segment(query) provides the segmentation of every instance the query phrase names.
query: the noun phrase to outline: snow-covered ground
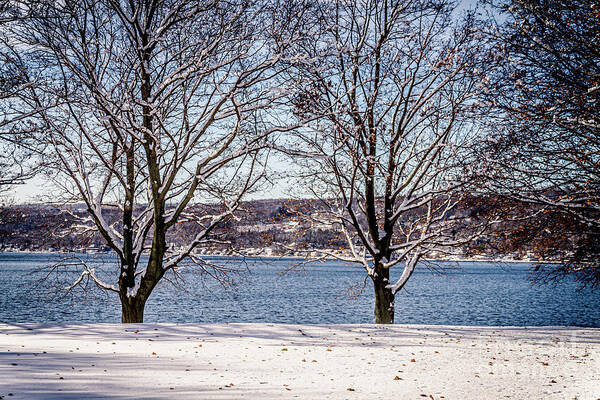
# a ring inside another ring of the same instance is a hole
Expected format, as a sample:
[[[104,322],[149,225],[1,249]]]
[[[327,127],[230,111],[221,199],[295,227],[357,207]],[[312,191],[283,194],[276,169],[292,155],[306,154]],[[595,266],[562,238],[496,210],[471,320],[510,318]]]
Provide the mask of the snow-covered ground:
[[[7,399],[280,399],[506,399],[600,399],[600,329],[553,327],[466,327],[403,325],[389,326],[361,325],[293,325],[244,323],[240,324],[197,324],[181,325],[159,324],[122,325],[104,324],[0,324],[0,398]]]

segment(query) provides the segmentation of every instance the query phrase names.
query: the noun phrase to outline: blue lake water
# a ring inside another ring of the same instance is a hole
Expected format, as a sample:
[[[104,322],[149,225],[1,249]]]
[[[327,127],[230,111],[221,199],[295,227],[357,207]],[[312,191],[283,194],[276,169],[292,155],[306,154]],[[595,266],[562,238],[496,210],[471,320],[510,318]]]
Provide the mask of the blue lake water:
[[[224,287],[211,279],[190,270],[183,270],[177,278],[180,287],[175,287],[165,281],[157,287],[146,305],[145,322],[262,322],[285,323],[373,323],[373,299],[371,281],[365,282],[365,274],[361,268],[337,262],[310,265],[284,273],[296,261],[288,259],[241,259],[212,257],[211,262],[240,270],[235,276],[236,285]],[[537,326],[556,325],[600,327],[600,291],[578,290],[577,284],[567,280],[556,286],[531,285],[528,263],[439,262],[437,266],[445,273],[433,273],[424,266],[419,266],[404,290],[396,296],[396,323],[424,324]],[[50,296],[52,286],[61,287],[78,276],[74,271],[62,273],[62,278],[52,275],[41,287],[36,284],[41,275],[32,271],[59,261],[64,255],[50,254],[0,253],[0,322],[120,322],[120,307],[116,293],[106,295],[94,290],[83,296],[60,298]],[[116,278],[115,266],[109,256],[81,256],[107,280]]]

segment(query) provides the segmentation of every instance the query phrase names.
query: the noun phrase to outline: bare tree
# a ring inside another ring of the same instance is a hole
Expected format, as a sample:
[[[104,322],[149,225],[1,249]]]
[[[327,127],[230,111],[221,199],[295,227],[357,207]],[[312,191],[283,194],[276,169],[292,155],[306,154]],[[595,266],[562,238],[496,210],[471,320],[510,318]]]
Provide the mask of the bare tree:
[[[562,251],[560,258],[564,263],[537,267],[545,277],[552,279],[572,275],[585,284],[600,285],[600,266],[598,262],[600,243],[600,106],[600,7],[596,1],[545,1],[517,0],[495,2],[496,10],[502,17],[488,33],[495,41],[498,56],[494,71],[490,72],[491,86],[482,111],[490,139],[481,154],[481,162],[489,168],[490,187],[496,193],[524,202],[534,211],[530,225],[536,225],[538,241],[538,251],[541,256],[553,250],[553,244],[568,242],[569,251]],[[547,233],[551,231],[556,239],[549,239]],[[555,221],[564,221],[558,228]],[[550,217],[539,217],[542,212]]]
[[[0,2],[0,161],[0,192],[5,191],[16,184],[22,184],[34,175],[38,166],[39,154],[32,141],[33,134],[38,130],[29,118],[36,109],[36,105],[21,100],[19,93],[30,89],[35,83],[28,74],[26,61],[21,56],[11,40],[8,27],[17,21],[26,17],[13,2]]]
[[[461,147],[473,139],[465,113],[478,89],[480,40],[471,15],[459,23],[453,18],[453,3],[446,1],[352,1],[340,0],[320,3],[313,14],[318,22],[314,24],[313,40],[298,43],[298,52],[314,62],[303,62],[296,71],[305,85],[295,99],[297,118],[313,117],[317,121],[304,127],[287,145],[289,154],[299,155],[303,176],[312,194],[326,205],[327,215],[319,215],[320,223],[337,226],[343,232],[349,249],[348,256],[321,251],[322,255],[362,265],[373,283],[375,298],[375,322],[394,323],[394,295],[402,289],[424,257],[452,253],[483,229],[480,225],[463,225],[463,232],[458,235],[458,221],[467,214],[460,210],[461,195],[466,183],[459,174],[467,162]],[[397,279],[390,279],[390,270],[399,265],[403,271]]]
[[[293,34],[293,28],[272,17],[275,5],[268,2],[257,3],[250,1],[135,0],[67,1],[22,1],[20,7],[34,16],[11,26],[12,41],[30,55],[40,84],[31,92],[20,92],[23,97],[40,105],[36,118],[45,126],[43,140],[51,146],[53,159],[48,171],[63,194],[62,201],[85,203],[90,217],[79,226],[82,232],[99,232],[119,259],[113,282],[105,280],[93,269],[85,266],[78,279],[65,289],[69,290],[90,283],[119,295],[123,322],[142,322],[145,303],[155,287],[168,272],[179,266],[192,264],[218,278],[221,269],[195,255],[196,247],[212,242],[211,231],[237,209],[243,196],[249,193],[263,177],[270,134],[281,129],[271,125],[278,118],[267,116],[267,108],[277,104],[286,87],[273,82],[276,74],[272,67],[282,58],[288,35]],[[167,243],[167,233],[180,222],[195,223],[197,232],[183,248],[175,249]],[[197,201],[217,204],[218,213],[201,215],[187,211]],[[111,222],[106,213],[117,209],[119,219]]]

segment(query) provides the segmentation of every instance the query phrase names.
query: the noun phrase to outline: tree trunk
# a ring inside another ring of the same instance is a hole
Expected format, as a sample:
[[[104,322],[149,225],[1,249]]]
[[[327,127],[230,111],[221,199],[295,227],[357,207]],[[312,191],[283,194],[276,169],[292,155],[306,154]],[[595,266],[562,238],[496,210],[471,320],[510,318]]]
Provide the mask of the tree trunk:
[[[143,317],[145,304],[145,300],[135,297],[133,298],[127,298],[121,300],[122,308],[122,323],[143,323]]]
[[[375,323],[380,324],[394,324],[394,295],[391,289],[385,288],[389,283],[389,269],[383,269],[378,271],[376,277],[373,278],[375,297],[375,307],[374,311],[375,317]]]
[[[164,256],[165,240],[164,234],[156,233],[153,239],[153,245],[146,269],[143,274],[136,279],[140,280],[136,283],[134,269],[127,274],[121,276],[119,284],[120,286],[120,297],[122,308],[122,323],[142,323],[144,314],[145,303],[151,294],[156,285],[164,275],[162,267],[162,261]],[[161,224],[155,223],[155,226],[162,226]],[[127,279],[134,275],[134,279]],[[128,293],[133,294],[128,297]]]

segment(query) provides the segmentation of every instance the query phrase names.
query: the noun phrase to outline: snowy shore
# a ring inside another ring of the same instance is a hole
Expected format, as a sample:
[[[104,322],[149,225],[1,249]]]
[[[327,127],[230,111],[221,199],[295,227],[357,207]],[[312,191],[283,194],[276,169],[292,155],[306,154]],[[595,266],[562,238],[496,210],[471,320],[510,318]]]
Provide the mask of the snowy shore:
[[[597,399],[600,395],[600,329],[561,327],[474,327],[406,325],[386,326],[364,325],[294,325],[245,323],[241,324],[195,324],[183,325],[161,324],[120,325],[110,324],[0,324],[0,399],[273,399],[467,399],[543,398],[548,399]]]
[[[295,253],[288,253],[275,255],[271,252],[264,252],[259,249],[250,248],[238,253],[224,252],[220,252],[198,253],[199,256],[211,258],[241,258],[250,260],[255,259],[284,260],[293,260],[304,261],[308,260],[337,261],[332,257],[326,257],[321,260],[321,254],[314,252],[310,252],[303,255]],[[422,261],[435,262],[466,262],[515,263],[519,264],[526,263],[560,264],[555,260],[542,260],[526,257],[522,258],[505,256],[503,257],[490,257],[483,255],[470,257],[461,257],[457,256],[447,257],[423,258]],[[42,254],[62,256],[68,256],[73,254],[95,256],[111,255],[110,252],[63,251],[59,250],[25,250],[9,248],[7,249],[0,249],[0,254]],[[337,250],[330,249],[325,251],[336,254]],[[339,256],[347,256],[350,254],[339,252]]]

